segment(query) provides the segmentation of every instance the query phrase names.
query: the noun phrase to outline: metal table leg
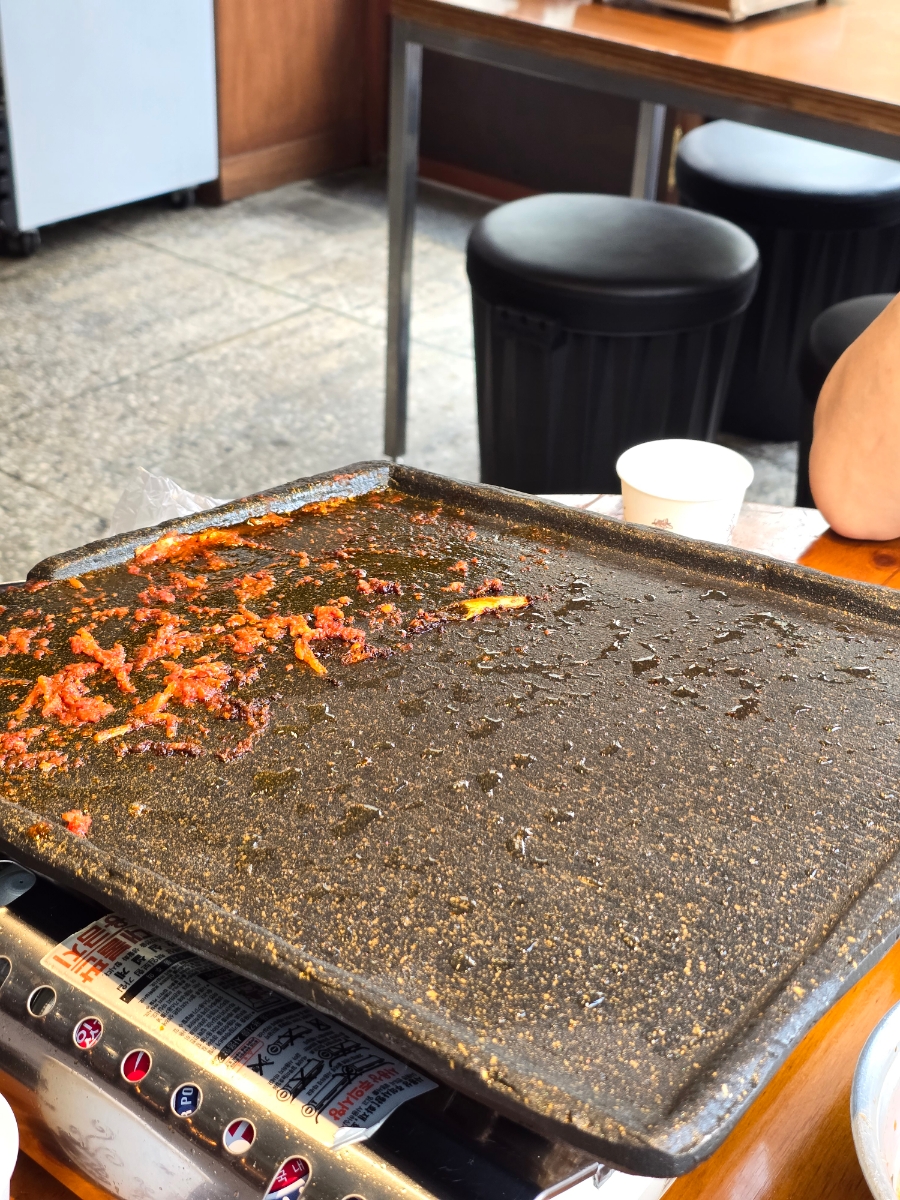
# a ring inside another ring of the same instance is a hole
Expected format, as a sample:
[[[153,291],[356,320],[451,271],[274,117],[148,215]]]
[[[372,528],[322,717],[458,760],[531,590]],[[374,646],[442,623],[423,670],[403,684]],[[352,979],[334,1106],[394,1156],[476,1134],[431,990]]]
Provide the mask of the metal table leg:
[[[389,205],[389,255],[385,431],[385,454],[395,460],[406,451],[406,435],[412,260],[419,142],[423,46],[408,40],[401,24],[395,21],[392,32],[388,185]]]
[[[653,200],[657,198],[666,115],[667,110],[665,105],[641,101],[640,105],[631,190],[631,197]]]

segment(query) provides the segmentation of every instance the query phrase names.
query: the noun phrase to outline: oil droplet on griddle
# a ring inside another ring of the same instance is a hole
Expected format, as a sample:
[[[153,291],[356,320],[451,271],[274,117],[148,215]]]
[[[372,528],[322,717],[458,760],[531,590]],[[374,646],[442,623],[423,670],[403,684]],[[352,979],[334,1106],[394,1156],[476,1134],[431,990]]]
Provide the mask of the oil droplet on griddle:
[[[475,959],[469,954],[464,951],[457,951],[451,958],[451,965],[454,971],[461,972],[469,971],[477,965]]]
[[[502,782],[503,778],[503,773],[493,769],[481,773],[477,778],[479,785],[484,792],[490,792]]]
[[[560,826],[575,820],[575,815],[574,811],[562,811],[555,807],[550,807],[543,814],[544,819],[551,825]]]
[[[331,835],[336,838],[342,838],[360,831],[376,820],[384,817],[383,811],[375,806],[361,803],[348,805],[343,819],[331,826]]]
[[[659,659],[657,655],[653,654],[632,659],[631,664],[633,674],[638,675],[654,668],[659,665]]]
[[[319,703],[306,706],[310,721],[316,723],[326,720],[335,721],[337,718],[330,710],[326,703]]]

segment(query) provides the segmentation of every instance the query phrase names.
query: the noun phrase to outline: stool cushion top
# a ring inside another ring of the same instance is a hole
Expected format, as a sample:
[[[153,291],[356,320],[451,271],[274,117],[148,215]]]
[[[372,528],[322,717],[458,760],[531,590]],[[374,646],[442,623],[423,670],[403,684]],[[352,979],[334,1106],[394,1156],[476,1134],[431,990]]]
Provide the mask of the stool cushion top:
[[[745,224],[797,229],[853,229],[878,228],[900,223],[900,162],[726,120],[710,122],[687,134],[679,144],[675,175],[684,203]]]
[[[568,329],[609,334],[654,334],[696,328],[726,320],[744,309],[752,298],[758,271],[758,250],[750,237],[727,221],[674,206],[613,196],[585,194],[545,194],[499,206],[475,225],[468,242],[467,270],[474,292],[488,302],[560,321]]]
[[[850,346],[884,310],[894,297],[893,293],[862,296],[838,303],[821,313],[812,324],[800,358],[800,373],[804,394],[808,402],[814,403],[828,375],[841,356]]]

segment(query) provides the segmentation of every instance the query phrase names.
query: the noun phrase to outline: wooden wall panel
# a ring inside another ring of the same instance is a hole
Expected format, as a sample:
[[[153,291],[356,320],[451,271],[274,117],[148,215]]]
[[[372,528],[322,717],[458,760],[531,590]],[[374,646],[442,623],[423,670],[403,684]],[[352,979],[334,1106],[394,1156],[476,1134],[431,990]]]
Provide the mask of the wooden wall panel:
[[[630,190],[638,112],[637,102],[589,90],[425,51],[420,174],[436,181],[474,191],[502,202],[545,191],[585,191],[627,195]],[[675,199],[669,175],[673,140],[703,119],[671,109],[668,114],[658,199]]]
[[[369,43],[369,0],[216,0],[220,157],[219,199],[229,200],[290,181],[365,162],[368,133],[366,80]]]
[[[629,191],[637,120],[636,102],[428,51],[424,54],[421,154],[424,159],[505,181],[528,191],[588,191],[622,193]]]
[[[366,78],[367,152],[367,160],[370,165],[381,165],[386,161],[387,142],[390,42],[390,19],[389,12],[390,0],[368,0],[367,57]]]
[[[365,163],[382,164],[386,153],[389,35],[388,0],[216,0],[220,143],[220,178],[216,186],[203,189],[206,200],[231,200],[289,182]],[[504,201],[548,190],[583,190],[625,193],[629,188],[637,110],[634,102],[426,52],[420,173],[425,177]],[[674,114],[666,134],[668,144],[675,124]],[[666,170],[659,195],[666,197]]]

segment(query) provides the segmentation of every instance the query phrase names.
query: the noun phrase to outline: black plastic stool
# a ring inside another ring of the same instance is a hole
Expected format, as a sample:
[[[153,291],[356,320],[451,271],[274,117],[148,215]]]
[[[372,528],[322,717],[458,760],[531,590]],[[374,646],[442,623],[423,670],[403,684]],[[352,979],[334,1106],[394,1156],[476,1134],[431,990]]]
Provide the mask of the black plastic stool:
[[[739,332],[740,316],[752,297],[758,271],[758,253],[752,240],[737,227],[716,218],[653,202],[586,194],[547,194],[498,207],[475,226],[468,243],[467,268],[472,287],[482,480],[530,492],[578,492],[619,490],[614,464],[620,452],[637,443],[661,437],[711,438],[715,434]]]
[[[802,349],[799,366],[799,377],[803,398],[802,402],[796,502],[797,506],[814,507],[815,503],[810,489],[809,478],[809,456],[812,443],[814,414],[819,394],[830,372],[845,351],[884,310],[895,296],[891,293],[858,297],[833,306],[820,315],[812,324]]]
[[[855,296],[900,289],[900,163],[728,121],[714,121],[687,134],[679,146],[676,173],[682,204],[735,221],[755,238],[761,253],[760,287],[747,313],[722,422],[722,429],[745,436],[773,440],[795,440],[799,433],[801,402],[797,365],[804,338],[813,320],[830,305]]]

